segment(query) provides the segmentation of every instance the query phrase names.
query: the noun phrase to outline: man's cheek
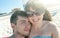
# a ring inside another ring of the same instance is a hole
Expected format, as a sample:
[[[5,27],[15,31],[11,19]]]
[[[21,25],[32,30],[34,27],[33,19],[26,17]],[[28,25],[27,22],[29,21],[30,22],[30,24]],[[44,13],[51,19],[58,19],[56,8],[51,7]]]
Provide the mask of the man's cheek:
[[[29,26],[25,26],[24,31],[29,31],[30,29],[30,27]]]

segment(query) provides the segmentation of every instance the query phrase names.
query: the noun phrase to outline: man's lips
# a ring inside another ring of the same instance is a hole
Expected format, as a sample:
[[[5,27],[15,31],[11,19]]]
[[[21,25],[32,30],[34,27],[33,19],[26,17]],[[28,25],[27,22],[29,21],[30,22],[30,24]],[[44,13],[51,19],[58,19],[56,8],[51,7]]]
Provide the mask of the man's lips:
[[[24,29],[24,31],[29,31],[29,29]]]
[[[27,27],[23,30],[25,31],[29,31],[31,29]]]

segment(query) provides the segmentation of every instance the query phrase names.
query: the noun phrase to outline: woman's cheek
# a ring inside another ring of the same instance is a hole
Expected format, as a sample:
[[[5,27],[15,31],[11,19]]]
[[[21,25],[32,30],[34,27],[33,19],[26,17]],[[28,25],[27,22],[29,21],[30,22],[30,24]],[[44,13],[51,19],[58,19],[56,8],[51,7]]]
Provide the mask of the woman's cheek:
[[[33,18],[31,17],[29,18],[28,18],[31,23],[33,23]]]

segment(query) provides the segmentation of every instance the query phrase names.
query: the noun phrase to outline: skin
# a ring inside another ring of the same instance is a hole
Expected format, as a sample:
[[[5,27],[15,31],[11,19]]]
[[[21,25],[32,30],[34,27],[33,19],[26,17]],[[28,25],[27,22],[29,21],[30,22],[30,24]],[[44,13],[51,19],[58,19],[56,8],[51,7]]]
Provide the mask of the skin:
[[[30,17],[28,17],[29,20],[32,24],[32,26],[29,38],[32,38],[36,36],[52,36],[52,38],[59,38],[59,33],[56,25],[49,22],[50,21],[44,21],[43,19],[43,15],[45,14],[42,14],[37,16],[35,15],[34,15]],[[30,11],[34,9],[30,8],[31,10]]]
[[[25,38],[25,36],[29,35],[30,28],[31,26],[28,20],[27,19],[27,18],[19,16],[18,17],[18,18],[16,22],[16,26],[14,23],[11,23],[11,25],[14,31],[13,33],[15,36],[15,38]]]

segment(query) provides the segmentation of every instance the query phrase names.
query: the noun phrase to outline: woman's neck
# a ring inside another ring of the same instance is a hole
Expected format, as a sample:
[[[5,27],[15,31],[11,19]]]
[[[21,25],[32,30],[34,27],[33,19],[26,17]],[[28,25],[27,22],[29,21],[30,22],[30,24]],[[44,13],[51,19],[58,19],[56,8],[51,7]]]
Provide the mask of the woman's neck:
[[[43,21],[40,21],[40,22],[34,25],[32,25],[32,29],[37,30],[35,29],[40,29],[42,27],[43,23]]]
[[[39,32],[42,28],[43,26],[43,22],[42,21],[40,22],[38,23],[40,24],[32,25],[31,33],[35,33],[34,34]]]

